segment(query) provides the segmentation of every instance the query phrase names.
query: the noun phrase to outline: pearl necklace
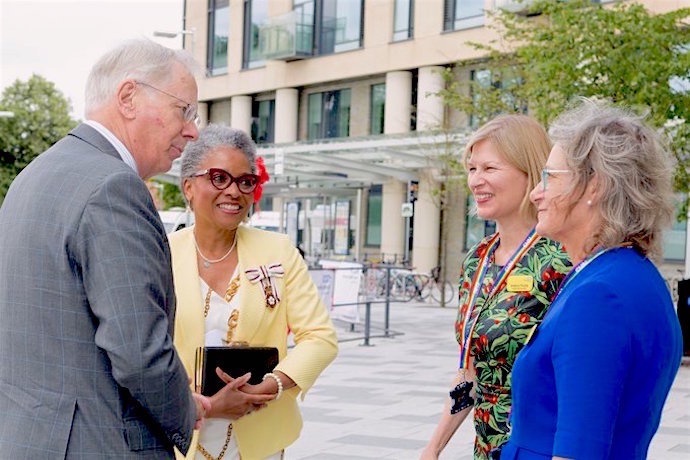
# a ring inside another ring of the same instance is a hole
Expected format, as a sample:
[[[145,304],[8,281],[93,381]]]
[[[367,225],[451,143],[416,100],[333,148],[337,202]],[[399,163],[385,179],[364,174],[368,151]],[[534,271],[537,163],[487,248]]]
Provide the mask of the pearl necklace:
[[[232,253],[236,246],[237,240],[237,236],[235,236],[233,243],[227,253],[220,258],[212,260],[204,256],[199,247],[196,239],[196,235],[194,233],[193,237],[193,241],[197,252],[204,262],[203,264],[204,268],[209,268],[211,264],[219,263],[224,260]]]

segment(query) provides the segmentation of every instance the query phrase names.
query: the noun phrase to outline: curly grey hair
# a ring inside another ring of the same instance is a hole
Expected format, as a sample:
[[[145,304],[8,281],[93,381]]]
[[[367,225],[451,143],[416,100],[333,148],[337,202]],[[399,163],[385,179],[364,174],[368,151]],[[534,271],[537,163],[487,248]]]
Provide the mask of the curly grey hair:
[[[218,124],[210,124],[199,132],[199,136],[197,140],[188,142],[181,156],[180,177],[180,185],[184,189],[184,181],[200,169],[199,166],[204,159],[211,151],[220,146],[233,148],[242,151],[249,162],[252,173],[256,173],[256,146],[254,142],[248,134],[241,130]]]
[[[573,171],[574,183],[572,190],[575,202],[583,196],[587,184],[594,178],[597,182],[598,209],[601,214],[601,226],[590,239],[591,250],[596,246],[612,247],[629,241],[648,257],[658,259],[662,252],[662,233],[670,224],[674,214],[674,198],[672,186],[672,161],[658,134],[644,122],[643,118],[626,109],[614,107],[605,102],[582,98],[576,106],[562,114],[552,123],[549,133],[554,143],[563,149],[569,169]]]

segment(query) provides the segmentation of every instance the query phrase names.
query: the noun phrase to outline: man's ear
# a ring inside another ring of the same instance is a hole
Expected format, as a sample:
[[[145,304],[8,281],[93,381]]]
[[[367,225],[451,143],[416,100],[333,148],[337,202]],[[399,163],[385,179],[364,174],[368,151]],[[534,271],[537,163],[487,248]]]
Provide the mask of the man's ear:
[[[135,96],[137,95],[137,90],[138,86],[134,80],[128,79],[121,82],[118,86],[116,93],[118,108],[121,114],[128,119],[134,119],[137,113]]]

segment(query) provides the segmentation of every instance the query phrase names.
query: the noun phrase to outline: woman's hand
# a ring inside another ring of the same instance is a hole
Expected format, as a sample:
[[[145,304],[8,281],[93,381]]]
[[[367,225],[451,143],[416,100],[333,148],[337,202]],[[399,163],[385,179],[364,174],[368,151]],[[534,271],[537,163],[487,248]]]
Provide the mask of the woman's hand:
[[[216,373],[226,384],[224,387],[211,397],[211,410],[207,412],[206,418],[223,418],[231,420],[235,420],[265,406],[267,402],[273,399],[275,395],[271,394],[253,394],[243,391],[245,387],[250,386],[247,383],[252,375],[248,373],[238,378],[234,379],[219,368],[216,368]]]
[[[241,391],[253,395],[270,395],[275,399],[278,395],[278,389],[277,382],[272,378],[266,379],[264,376],[264,380],[259,384],[253,385],[247,383],[241,387]],[[285,374],[279,371],[274,371],[274,375],[281,380],[283,391],[296,386],[295,382]],[[232,378],[225,373],[226,378],[218,374],[219,376],[224,382],[228,383]]]

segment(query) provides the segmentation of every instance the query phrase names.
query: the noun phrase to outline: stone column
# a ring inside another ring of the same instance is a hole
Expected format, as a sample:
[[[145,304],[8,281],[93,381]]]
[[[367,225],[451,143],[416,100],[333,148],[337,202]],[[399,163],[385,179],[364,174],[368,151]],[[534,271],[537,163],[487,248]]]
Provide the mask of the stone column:
[[[386,86],[384,132],[386,134],[402,133],[409,132],[412,110],[412,103],[411,99],[412,89],[412,73],[408,71],[394,71],[386,74]]]
[[[403,256],[405,252],[405,222],[401,215],[401,207],[407,195],[407,183],[391,178],[383,184],[382,191],[381,253],[386,254]],[[384,133],[389,134],[405,133],[410,131],[410,123],[412,111],[411,101],[412,87],[412,73],[408,71],[394,71],[386,74],[386,89]]]
[[[404,253],[404,220],[401,214],[401,207],[404,201],[406,194],[406,184],[396,179],[390,179],[382,186],[381,237],[381,253],[385,254],[391,257],[394,255],[401,257]]]
[[[236,129],[240,129],[251,136],[252,112],[252,96],[239,95],[231,97],[231,113],[230,126]]]
[[[443,126],[444,116],[444,107],[443,100],[435,94],[444,88],[444,82],[441,73],[444,67],[438,66],[427,66],[419,69],[418,78],[417,105],[417,131],[426,131],[438,129]]]
[[[438,205],[438,197],[434,197],[434,191],[441,185],[433,179],[432,172],[428,170],[420,176],[417,200],[414,205],[414,235],[412,253],[412,263],[416,270],[428,274],[432,268],[438,265],[438,260],[440,229],[440,209]]]
[[[297,141],[298,114],[298,99],[299,93],[297,89],[291,88],[283,88],[276,91],[275,110],[275,143],[280,143],[293,142]]]
[[[230,125],[231,121],[231,103],[230,99],[226,99],[213,102],[210,107],[208,119],[208,123],[216,123],[221,124]]]
[[[198,104],[197,111],[200,118],[200,128],[207,125],[209,122],[209,104],[205,102],[199,102]]]

